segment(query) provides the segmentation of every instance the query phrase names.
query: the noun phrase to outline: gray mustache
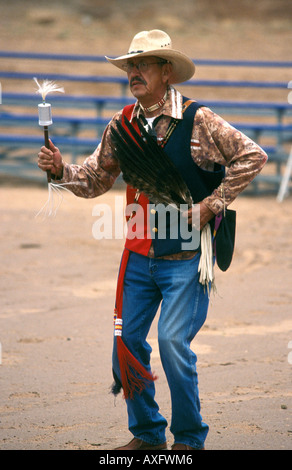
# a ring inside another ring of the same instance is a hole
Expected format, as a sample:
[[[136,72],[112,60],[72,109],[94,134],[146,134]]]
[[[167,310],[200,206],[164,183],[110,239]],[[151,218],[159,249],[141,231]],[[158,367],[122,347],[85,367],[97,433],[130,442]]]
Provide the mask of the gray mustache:
[[[130,82],[130,86],[131,85],[135,82],[139,82],[145,85],[147,84],[145,80],[144,80],[140,77],[133,77]]]

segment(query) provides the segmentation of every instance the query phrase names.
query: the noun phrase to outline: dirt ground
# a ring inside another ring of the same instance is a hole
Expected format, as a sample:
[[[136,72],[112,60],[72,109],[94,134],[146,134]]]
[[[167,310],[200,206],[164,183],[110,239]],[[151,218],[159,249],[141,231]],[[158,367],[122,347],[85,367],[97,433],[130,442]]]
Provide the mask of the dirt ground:
[[[79,449],[108,450],[125,442],[129,438],[124,400],[120,394],[115,400],[110,393],[113,309],[116,279],[123,240],[95,240],[92,234],[94,206],[98,203],[110,204],[114,211],[115,197],[124,194],[120,189],[114,190],[96,200],[83,200],[67,193],[55,218],[44,219],[34,217],[47,199],[47,190],[36,187],[16,187],[2,186],[0,190],[1,223],[1,324],[2,364],[0,368],[1,404],[0,449]],[[198,357],[198,367],[203,416],[210,426],[207,449],[292,449],[292,413],[291,364],[288,345],[292,338],[291,300],[292,238],[289,228],[292,215],[292,199],[286,199],[280,206],[273,196],[253,198],[242,196],[231,205],[238,211],[237,245],[231,269],[224,274],[216,269],[217,294],[212,296],[208,319],[192,346]],[[148,339],[153,349],[152,365],[159,378],[156,384],[157,398],[162,412],[170,421],[170,400],[164,373],[160,364],[156,339],[157,333],[155,323]],[[167,441],[172,444],[170,433]]]
[[[114,209],[115,197],[124,195],[123,188],[118,186],[97,200],[83,200],[66,193],[56,216],[45,220],[35,215],[47,200],[47,188],[29,182],[21,184],[2,176],[0,180],[1,239],[0,294],[0,340],[2,351],[0,370],[0,450],[109,450],[128,441],[126,407],[121,395],[114,399],[111,393],[111,357],[115,287],[123,240],[94,240],[92,230],[95,217],[91,214],[96,204],[105,203]],[[206,445],[208,450],[292,450],[292,325],[291,312],[292,236],[291,232],[292,208],[291,196],[279,204],[274,195],[253,197],[242,194],[231,206],[238,211],[236,247],[232,266],[225,274],[216,269],[217,294],[212,297],[207,321],[192,346],[198,357],[199,384],[203,419],[211,426]],[[130,37],[139,30],[160,27],[175,37],[175,46],[193,57],[203,58],[291,60],[291,3],[287,1],[189,2],[162,2],[122,1],[79,1],[50,3],[30,1],[1,4],[0,31],[0,49],[12,50],[115,55],[127,50]],[[169,393],[158,355],[156,321],[148,337],[152,348],[152,366],[159,378],[156,384],[157,398],[161,411],[170,424],[171,414]],[[269,99],[287,102],[287,90],[269,91],[270,95],[260,96],[258,90],[249,90],[242,98]],[[248,78],[249,69],[216,70],[216,77]],[[31,63],[3,60],[3,69],[29,70]],[[291,70],[269,70],[275,80],[291,80]],[[67,70],[69,64],[51,63],[51,71]],[[206,97],[224,96],[224,90],[208,90]],[[267,70],[255,71],[253,78],[264,79]],[[210,73],[208,67],[198,71],[199,78]],[[15,91],[15,83],[5,83],[5,89]],[[172,445],[172,436],[168,430],[168,445]]]

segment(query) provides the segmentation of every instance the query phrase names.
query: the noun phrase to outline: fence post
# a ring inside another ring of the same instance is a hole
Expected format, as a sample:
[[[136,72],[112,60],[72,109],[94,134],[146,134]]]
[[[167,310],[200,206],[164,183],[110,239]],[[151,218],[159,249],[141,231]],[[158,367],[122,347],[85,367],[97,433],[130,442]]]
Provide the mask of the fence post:
[[[290,179],[292,172],[292,145],[289,156],[290,157],[288,157],[285,169],[284,174],[282,178],[279,190],[277,197],[278,202],[282,202],[287,192]]]

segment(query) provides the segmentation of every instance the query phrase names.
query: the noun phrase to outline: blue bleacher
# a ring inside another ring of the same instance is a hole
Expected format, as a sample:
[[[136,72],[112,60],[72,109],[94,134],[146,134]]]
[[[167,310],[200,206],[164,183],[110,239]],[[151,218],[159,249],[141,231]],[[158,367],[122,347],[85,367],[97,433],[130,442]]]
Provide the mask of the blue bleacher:
[[[44,78],[60,82],[84,82],[88,83],[117,85],[121,88],[119,96],[85,95],[50,95],[50,101],[54,107],[53,118],[54,125],[50,127],[50,133],[56,145],[71,153],[73,163],[80,153],[90,154],[99,143],[103,131],[113,113],[126,105],[134,102],[134,97],[127,97],[128,82],[126,76],[84,75],[52,73],[48,74],[7,71],[0,71],[0,80],[32,80],[35,76],[40,80]],[[279,102],[204,100],[204,104],[223,116],[228,115],[229,122],[258,142],[268,153],[270,161],[277,163],[274,179],[274,186],[278,187],[281,176],[281,164],[286,162],[289,152],[287,146],[292,144],[291,104]],[[10,170],[22,176],[23,169],[32,168],[35,163],[28,157],[12,159],[12,163],[9,158],[16,149],[25,148],[37,151],[43,143],[43,137],[38,125],[37,105],[41,97],[34,93],[3,92],[0,110],[0,123],[5,132],[0,131],[0,173],[7,174]],[[272,89],[288,89],[288,83],[280,81],[213,80],[191,80],[183,84],[192,87],[234,87]],[[80,61],[101,62],[105,61],[103,56],[85,56],[57,54],[25,53],[0,51],[0,56],[7,59]],[[292,62],[222,61],[195,59],[196,65],[205,65],[217,67],[231,66],[252,67],[267,67],[292,68]],[[18,129],[16,133],[7,131],[8,128]],[[262,177],[258,175],[255,187]],[[29,111],[24,114],[23,108]]]

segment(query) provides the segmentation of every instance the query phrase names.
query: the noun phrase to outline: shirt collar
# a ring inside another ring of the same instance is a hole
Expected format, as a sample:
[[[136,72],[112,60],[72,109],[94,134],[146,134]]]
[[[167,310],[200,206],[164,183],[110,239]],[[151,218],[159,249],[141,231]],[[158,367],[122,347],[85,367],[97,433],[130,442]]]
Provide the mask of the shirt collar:
[[[164,105],[157,116],[162,115],[168,116],[172,118],[179,119],[183,119],[182,107],[183,103],[183,99],[181,93],[171,86],[169,86],[168,93],[166,101]],[[138,100],[135,104],[132,115],[131,122],[133,118],[139,118],[140,114],[144,116],[144,113],[140,106]]]

